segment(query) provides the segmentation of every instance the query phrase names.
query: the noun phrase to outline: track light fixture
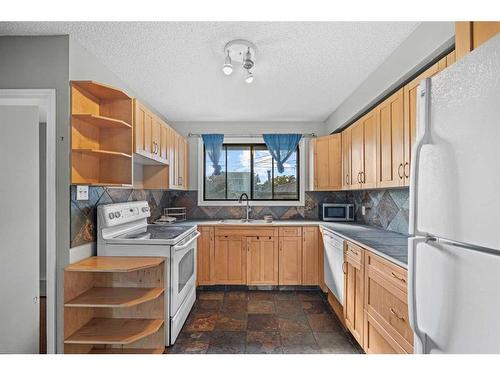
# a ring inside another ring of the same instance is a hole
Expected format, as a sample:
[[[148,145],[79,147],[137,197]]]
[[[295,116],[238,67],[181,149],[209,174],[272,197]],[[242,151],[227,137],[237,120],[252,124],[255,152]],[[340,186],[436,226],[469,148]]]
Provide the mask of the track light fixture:
[[[250,70],[255,66],[255,62],[256,48],[254,44],[248,41],[239,39],[228,42],[225,46],[224,51],[226,55],[222,69],[225,75],[231,75],[233,71],[233,61],[241,62],[243,68],[246,73],[244,75],[244,81],[249,84],[253,82],[254,76]]]

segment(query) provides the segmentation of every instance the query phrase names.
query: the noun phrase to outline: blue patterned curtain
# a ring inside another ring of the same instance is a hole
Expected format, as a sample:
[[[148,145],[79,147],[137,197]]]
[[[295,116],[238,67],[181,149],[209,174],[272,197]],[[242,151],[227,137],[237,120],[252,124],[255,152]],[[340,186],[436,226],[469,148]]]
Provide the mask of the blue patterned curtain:
[[[264,140],[272,156],[276,160],[278,172],[283,174],[284,170],[284,164],[296,149],[302,137],[302,134],[263,134]]]
[[[214,170],[213,175],[221,175],[221,167],[219,163],[222,152],[222,148],[224,137],[222,134],[203,134],[202,137],[205,148],[212,164]]]

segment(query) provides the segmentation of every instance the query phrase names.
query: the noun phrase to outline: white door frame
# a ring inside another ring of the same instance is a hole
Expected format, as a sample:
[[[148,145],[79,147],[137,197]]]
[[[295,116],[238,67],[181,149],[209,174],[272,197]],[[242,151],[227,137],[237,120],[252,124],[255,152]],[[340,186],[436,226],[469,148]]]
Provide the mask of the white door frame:
[[[46,115],[46,232],[46,283],[47,305],[47,353],[52,354],[56,352],[56,250],[56,145],[55,141],[56,137],[56,114],[55,109],[56,97],[56,93],[55,89],[0,89],[0,105],[29,106],[39,106],[39,112]]]

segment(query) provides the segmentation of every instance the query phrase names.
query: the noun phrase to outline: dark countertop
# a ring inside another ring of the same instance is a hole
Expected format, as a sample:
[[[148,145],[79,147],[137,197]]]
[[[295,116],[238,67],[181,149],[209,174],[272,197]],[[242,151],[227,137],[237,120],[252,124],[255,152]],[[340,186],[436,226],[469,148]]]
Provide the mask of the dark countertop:
[[[271,223],[262,224],[258,224],[267,226],[318,225],[322,228],[330,231],[348,240],[372,251],[376,254],[406,269],[408,260],[408,251],[407,247],[408,235],[405,235],[365,225],[354,223],[327,222],[315,220],[276,220]],[[249,224],[223,223],[219,220],[189,220],[178,224],[205,225],[222,225],[226,226],[237,225],[247,225],[251,226],[256,224]]]

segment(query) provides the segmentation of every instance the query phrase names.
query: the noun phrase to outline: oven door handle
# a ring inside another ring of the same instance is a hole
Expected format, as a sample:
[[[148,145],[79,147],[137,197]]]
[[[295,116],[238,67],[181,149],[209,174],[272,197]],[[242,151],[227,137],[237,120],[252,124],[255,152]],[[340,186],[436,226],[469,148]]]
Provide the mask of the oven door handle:
[[[181,251],[185,249],[191,245],[193,241],[197,239],[201,234],[199,231],[196,231],[196,235],[189,240],[186,244],[179,246],[173,246],[173,251],[176,252]]]

